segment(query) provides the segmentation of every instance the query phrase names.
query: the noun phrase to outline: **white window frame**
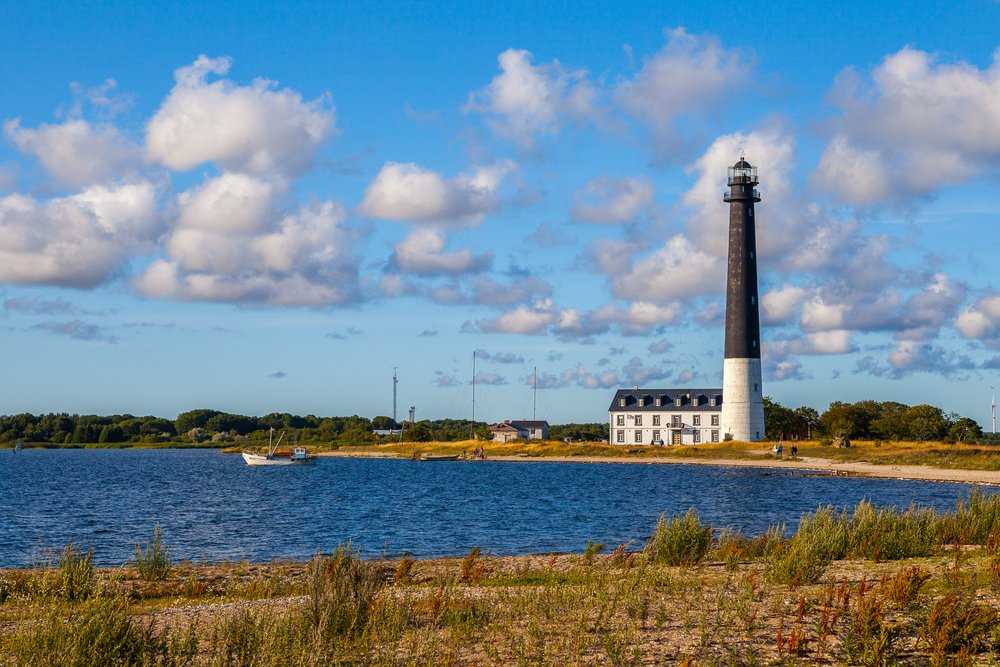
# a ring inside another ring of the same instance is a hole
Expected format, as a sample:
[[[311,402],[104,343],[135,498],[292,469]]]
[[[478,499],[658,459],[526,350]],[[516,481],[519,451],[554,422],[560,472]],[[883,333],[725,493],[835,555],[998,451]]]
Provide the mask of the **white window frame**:
[[[624,443],[625,441],[625,431],[623,430],[618,430],[617,433],[617,442]]]
[[[635,430],[634,435],[634,440],[635,444],[641,444],[642,442],[642,431],[641,429],[639,430]]]
[[[625,415],[621,414],[617,414],[616,425],[619,426],[624,426],[625,424]]]
[[[635,417],[635,421],[634,425],[638,427],[638,426],[642,426],[642,416],[640,415],[636,415]]]
[[[711,425],[714,426],[719,426],[719,415],[712,415],[711,421]]]
[[[694,430],[693,434],[694,442],[695,444],[699,444],[701,441],[701,434],[700,430]]]
[[[693,415],[692,420],[693,420],[692,424],[695,426],[700,426],[701,424],[701,416],[699,415]]]
[[[711,435],[711,441],[714,442],[719,442],[719,431],[717,430],[712,430]]]
[[[652,425],[655,426],[660,426],[660,415],[653,415],[652,420]]]

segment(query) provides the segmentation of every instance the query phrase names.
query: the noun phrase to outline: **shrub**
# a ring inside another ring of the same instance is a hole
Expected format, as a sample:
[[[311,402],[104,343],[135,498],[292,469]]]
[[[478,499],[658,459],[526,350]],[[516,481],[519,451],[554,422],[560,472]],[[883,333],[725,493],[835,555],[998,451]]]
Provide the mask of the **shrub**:
[[[361,633],[368,624],[374,609],[376,597],[386,584],[389,570],[385,564],[379,561],[365,561],[360,558],[360,552],[354,553],[349,541],[346,547],[340,546],[328,559],[319,554],[310,561],[307,571],[307,582],[309,598],[306,615],[309,625],[317,631],[322,639],[329,640],[337,636],[353,636]]]
[[[668,521],[665,512],[661,517],[643,552],[651,562],[660,563],[672,566],[683,565],[695,565],[703,559],[710,549],[714,528],[701,522],[700,515],[691,507],[684,516],[673,515]]]
[[[935,663],[941,664],[943,654],[963,651],[967,653],[976,653],[981,646],[984,635],[995,627],[998,620],[997,611],[976,603],[970,597],[953,594],[949,594],[937,600],[920,632],[920,637],[931,651]]]
[[[879,597],[871,586],[862,579],[858,587],[856,598],[850,608],[841,646],[845,663],[878,667],[894,664],[894,657],[898,651],[895,645],[900,629],[887,622],[884,609],[884,599]]]
[[[172,566],[171,550],[162,540],[158,523],[155,527],[153,540],[147,543],[145,553],[142,551],[140,543],[137,543],[134,564],[140,576],[146,581],[163,580],[167,578]]]
[[[588,565],[592,565],[598,553],[608,545],[605,543],[601,543],[591,539],[588,542],[585,548],[584,555],[584,562]]]
[[[94,583],[93,549],[89,548],[85,553],[81,547],[75,547],[71,539],[60,554],[59,567],[55,583],[55,593],[64,600],[75,601],[83,600],[93,595]]]
[[[932,577],[929,573],[918,567],[911,567],[905,569],[901,569],[889,577],[883,577],[881,588],[884,596],[899,608],[905,608],[915,603],[923,586]]]

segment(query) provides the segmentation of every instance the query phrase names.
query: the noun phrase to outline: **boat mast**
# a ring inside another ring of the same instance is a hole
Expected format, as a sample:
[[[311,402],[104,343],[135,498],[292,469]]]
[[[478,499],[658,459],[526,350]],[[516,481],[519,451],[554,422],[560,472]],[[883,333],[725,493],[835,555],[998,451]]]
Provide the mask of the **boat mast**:
[[[393,377],[393,428],[396,424],[397,412],[397,376],[396,372],[398,367],[393,367],[394,374]]]
[[[533,374],[534,379],[533,396],[533,421],[536,420],[536,409],[537,387],[537,366],[535,366]]]

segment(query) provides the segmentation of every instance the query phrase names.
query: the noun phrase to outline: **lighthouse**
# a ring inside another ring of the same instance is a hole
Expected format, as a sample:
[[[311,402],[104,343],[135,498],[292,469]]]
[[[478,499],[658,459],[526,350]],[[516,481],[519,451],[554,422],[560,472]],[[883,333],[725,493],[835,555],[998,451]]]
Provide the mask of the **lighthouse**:
[[[730,203],[728,270],[726,312],[725,349],[721,419],[722,432],[739,441],[758,441],[765,436],[762,385],[759,304],[755,228],[754,203],[759,202],[757,168],[749,165],[741,151],[740,160],[732,167],[728,167],[728,190],[723,200]]]

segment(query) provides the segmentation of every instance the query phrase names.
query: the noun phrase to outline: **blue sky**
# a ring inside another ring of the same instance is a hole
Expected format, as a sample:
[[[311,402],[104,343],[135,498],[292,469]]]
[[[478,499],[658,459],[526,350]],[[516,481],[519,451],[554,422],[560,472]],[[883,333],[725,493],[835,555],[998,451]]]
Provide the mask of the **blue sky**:
[[[766,394],[791,407],[870,398],[935,404],[986,423],[1000,357],[1000,299],[995,282],[1000,216],[994,172],[1000,165],[999,5],[973,2],[960,12],[933,4],[754,5],[577,3],[344,3],[340,7],[302,3],[10,3],[0,8],[0,323],[6,354],[0,412],[124,412],[170,416],[199,406],[244,413],[390,414],[393,366],[399,367],[399,415],[415,404],[418,418],[470,417],[472,357],[477,350],[477,419],[530,417],[533,370],[538,369],[538,416],[552,422],[601,421],[618,386],[721,386],[727,212],[721,198],[726,166],[736,160],[741,142],[760,171],[762,202],[757,206]]]

